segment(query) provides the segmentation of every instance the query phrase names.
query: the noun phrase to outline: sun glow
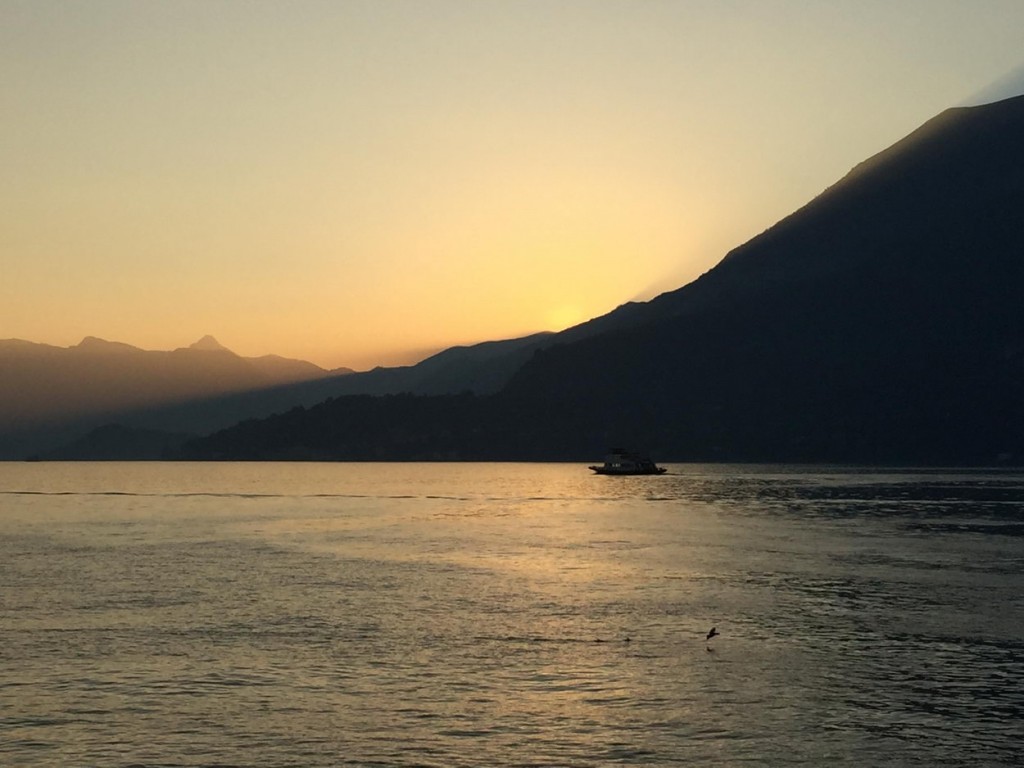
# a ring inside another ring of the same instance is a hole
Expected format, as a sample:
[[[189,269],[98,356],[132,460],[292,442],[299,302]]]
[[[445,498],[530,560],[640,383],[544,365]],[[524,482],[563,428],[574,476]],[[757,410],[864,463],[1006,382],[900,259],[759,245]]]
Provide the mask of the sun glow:
[[[561,305],[554,307],[547,312],[545,317],[546,329],[554,331],[560,331],[578,324],[588,319],[577,305]]]

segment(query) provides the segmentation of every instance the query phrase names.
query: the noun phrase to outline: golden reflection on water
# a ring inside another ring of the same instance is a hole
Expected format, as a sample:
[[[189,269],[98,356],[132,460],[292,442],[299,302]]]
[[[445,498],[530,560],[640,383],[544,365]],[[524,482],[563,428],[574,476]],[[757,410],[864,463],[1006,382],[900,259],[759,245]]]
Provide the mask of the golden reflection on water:
[[[260,536],[272,544],[329,553],[339,557],[441,562],[472,568],[501,571],[539,584],[613,585],[638,579],[658,568],[670,568],[675,577],[694,573],[688,564],[670,561],[672,547],[692,534],[693,527],[703,525],[705,536],[709,526],[683,504],[665,504],[664,509],[652,508],[648,502],[599,497],[565,499],[557,488],[544,489],[545,495],[505,498],[490,496],[485,502],[473,497],[445,497],[306,499],[285,518],[268,514],[263,521],[242,520],[232,525],[236,533]],[[664,540],[666,521],[674,528],[673,541]],[[574,477],[570,490],[582,491]]]

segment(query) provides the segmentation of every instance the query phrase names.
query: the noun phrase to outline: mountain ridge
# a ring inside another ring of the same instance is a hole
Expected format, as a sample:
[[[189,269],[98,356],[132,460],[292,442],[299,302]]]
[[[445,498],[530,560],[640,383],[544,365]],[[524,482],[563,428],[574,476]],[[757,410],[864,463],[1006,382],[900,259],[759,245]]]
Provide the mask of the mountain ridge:
[[[167,433],[167,445],[179,444],[182,430],[200,436],[247,419],[260,418],[297,407],[308,407],[328,398],[350,395],[447,394],[469,391],[487,393],[499,390],[524,361],[553,334],[541,333],[516,339],[484,342],[445,349],[414,365],[356,373],[348,369],[322,370],[312,364],[272,355],[243,359],[213,340],[200,340],[202,348],[182,347],[169,351],[148,351],[90,336],[76,347],[66,348],[17,340],[0,340],[0,368],[0,458],[89,458],[89,450],[95,450],[94,459],[152,458],[152,451],[144,448],[155,440],[154,432]],[[125,362],[147,358],[152,362],[159,359],[161,367],[188,367],[190,361],[207,365],[232,366],[236,373],[243,362],[262,376],[232,389],[225,386],[144,401],[127,397],[105,407],[82,402],[83,395],[98,388],[106,395],[124,388],[138,373],[124,367]],[[79,375],[37,367],[71,354],[96,366],[85,378],[85,387],[74,386],[75,396],[68,400],[61,389]],[[54,402],[65,404],[63,410],[50,407],[50,414],[34,414],[16,394],[41,390]],[[12,356],[21,354],[22,365],[12,364]],[[25,361],[33,361],[37,369],[34,373]],[[113,442],[123,440],[120,453]],[[102,385],[89,382],[99,375]],[[13,396],[2,400],[5,391]],[[110,367],[111,360],[121,367]]]
[[[179,427],[204,435],[212,424],[264,417],[193,442],[188,455],[198,458],[560,458],[592,456],[611,444],[639,444],[665,457],[698,460],[918,461],[981,461],[1024,456],[1024,409],[1017,394],[1024,376],[1024,232],[1019,215],[1024,197],[1024,96],[989,105],[949,109],[852,169],[811,201],[734,250],[696,280],[645,302],[629,302],[600,317],[561,332],[446,349],[414,366],[370,371],[119,412],[136,429]],[[275,444],[261,430],[291,436]]]
[[[1020,393],[1024,370],[1024,232],[1024,96],[993,104],[945,111],[887,149],[864,161],[804,206],[734,250],[696,281],[643,304],[626,304],[603,317],[562,332],[534,351],[499,394],[463,401],[393,400],[391,411],[404,414],[401,425],[385,409],[342,398],[195,441],[189,450],[195,457],[262,458],[303,455],[324,458],[577,458],[599,454],[610,444],[638,444],[665,458],[695,460],[970,463],[1024,460],[1024,407]]]

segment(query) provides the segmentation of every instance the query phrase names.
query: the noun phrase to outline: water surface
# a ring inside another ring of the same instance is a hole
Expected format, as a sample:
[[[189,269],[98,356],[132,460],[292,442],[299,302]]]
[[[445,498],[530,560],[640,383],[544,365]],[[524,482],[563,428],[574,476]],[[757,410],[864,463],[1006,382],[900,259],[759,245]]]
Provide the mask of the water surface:
[[[662,477],[607,478],[570,464],[0,464],[0,765],[255,766],[952,765],[1016,765],[1024,719],[1024,475],[1010,472],[678,465]],[[722,635],[704,642],[711,625]]]

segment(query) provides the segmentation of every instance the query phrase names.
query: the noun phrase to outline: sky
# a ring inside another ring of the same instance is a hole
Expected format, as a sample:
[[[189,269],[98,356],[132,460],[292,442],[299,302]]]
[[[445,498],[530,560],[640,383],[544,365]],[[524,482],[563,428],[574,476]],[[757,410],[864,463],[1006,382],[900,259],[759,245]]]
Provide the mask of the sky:
[[[852,168],[948,107],[972,102],[992,87],[1023,91],[1020,0],[169,0],[0,0],[0,336],[70,347],[88,334],[149,349],[174,349],[210,334],[240,355],[275,354],[359,369],[407,363],[448,346],[557,330],[692,281],[738,246],[813,198]]]

